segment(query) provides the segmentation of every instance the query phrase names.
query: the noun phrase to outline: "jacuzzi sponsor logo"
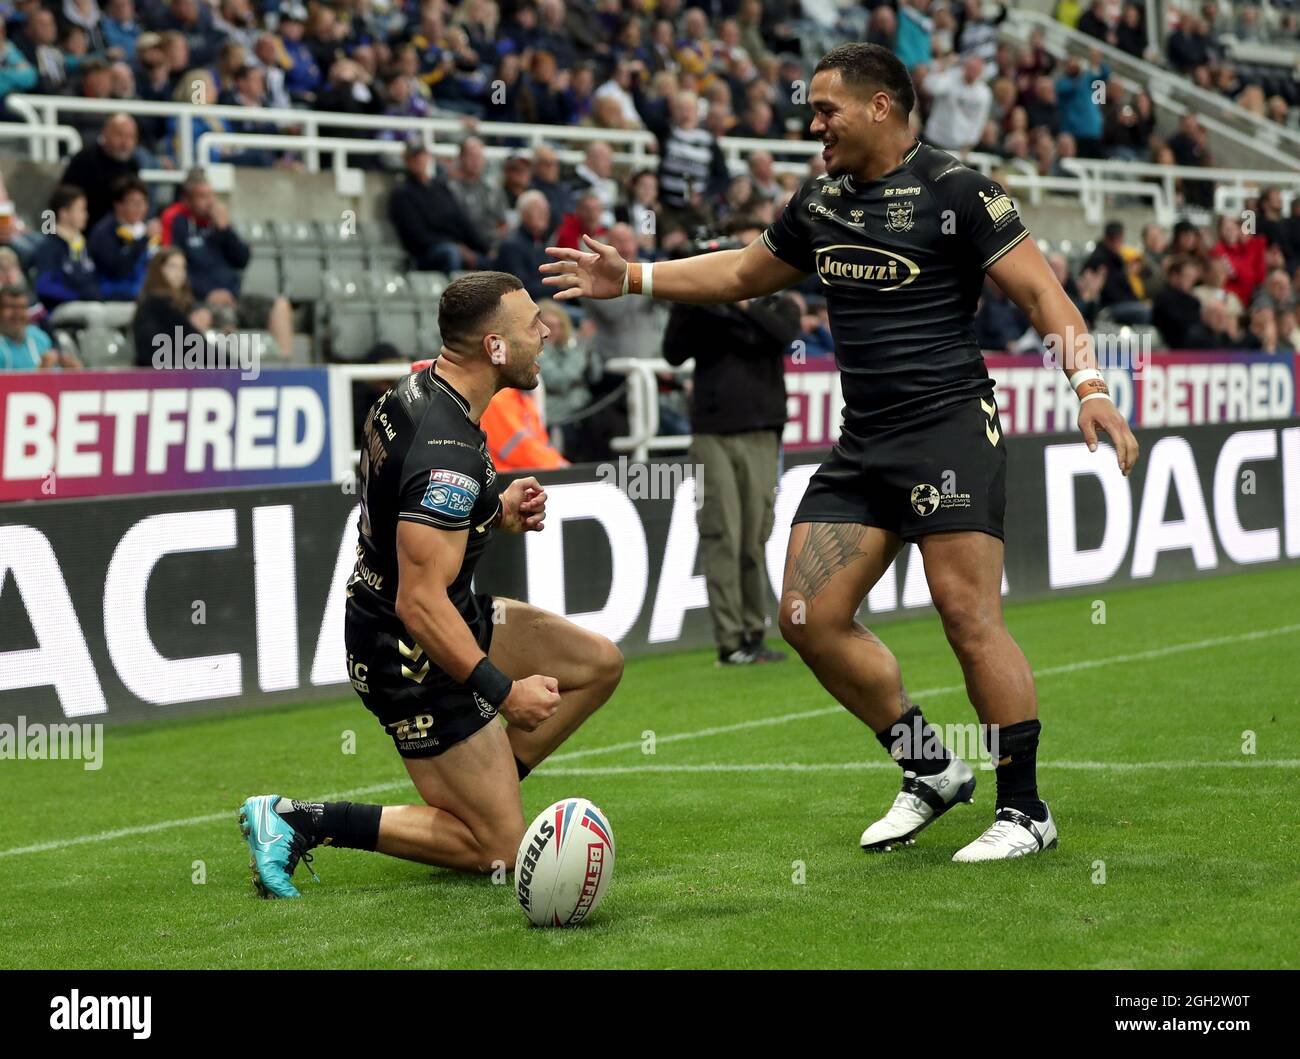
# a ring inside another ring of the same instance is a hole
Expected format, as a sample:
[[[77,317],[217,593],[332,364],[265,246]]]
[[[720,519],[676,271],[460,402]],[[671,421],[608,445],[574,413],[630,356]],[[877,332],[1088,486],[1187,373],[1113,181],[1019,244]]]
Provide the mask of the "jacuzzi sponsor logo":
[[[901,255],[890,251],[855,244],[841,244],[816,250],[816,271],[822,283],[829,286],[849,286],[868,285],[877,290],[889,292],[910,284],[921,272],[916,263]]]

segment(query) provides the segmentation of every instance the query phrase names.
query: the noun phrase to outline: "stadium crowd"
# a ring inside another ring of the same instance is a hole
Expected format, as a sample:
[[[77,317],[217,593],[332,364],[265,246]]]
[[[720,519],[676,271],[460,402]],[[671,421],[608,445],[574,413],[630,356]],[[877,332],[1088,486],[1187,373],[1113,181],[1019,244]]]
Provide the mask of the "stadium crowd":
[[[5,4],[0,39],[0,108],[13,92],[225,104],[250,109],[249,121],[198,115],[193,130],[260,131],[253,108],[268,106],[383,116],[455,116],[463,129],[456,159],[438,166],[422,142],[369,163],[397,170],[385,211],[414,269],[444,271],[491,267],[518,275],[556,326],[546,370],[549,416],[574,452],[592,451],[580,425],[617,387],[602,365],[613,357],[660,357],[669,309],[649,300],[579,306],[551,302],[537,272],[548,245],[578,246],[584,234],[612,243],[627,259],[654,260],[692,252],[700,235],[754,230],[771,223],[800,182],[822,166],[814,154],[805,173],[778,172],[770,151],[747,151],[745,172],[729,171],[720,144],[728,138],[806,138],[804,83],[822,47],[860,37],[890,47],[905,61],[919,90],[915,130],[931,143],[960,153],[975,150],[1030,164],[1042,175],[1065,175],[1061,160],[1079,156],[1211,165],[1206,132],[1192,112],[1167,139],[1157,134],[1151,97],[1126,91],[1098,52],[1058,64],[1035,33],[1022,47],[998,39],[1006,8],[979,0],[898,0],[858,6],[805,0],[634,3],[629,0],[445,0],[259,4],[246,0],[20,0]],[[0,184],[0,297],[26,293],[27,321],[1,311],[0,367],[73,367],[77,354],[50,341],[49,316],[69,301],[134,301],[137,359],[145,366],[152,334],[257,331],[285,358],[295,352],[293,307],[274,292],[240,290],[252,252],[202,173],[189,173],[172,203],[138,179],[142,169],[177,165],[178,121],[105,112],[70,116],[87,145],[67,163],[40,229],[24,224]],[[1151,223],[1132,244],[1121,226],[1109,225],[1083,259],[1052,253],[1052,264],[1088,319],[1155,326],[1168,347],[1289,351],[1300,341],[1296,310],[1300,216],[1271,188],[1240,217],[1221,217],[1210,230],[1182,220],[1171,232]],[[1058,4],[1057,18],[1113,47],[1157,61],[1280,122],[1294,123],[1294,99],[1241,82],[1217,40],[1224,18],[1213,2],[1184,13],[1163,57],[1148,51],[1144,4]],[[577,166],[563,165],[554,145],[517,145],[500,166],[489,162],[478,123],[502,120],[649,131],[658,145],[655,165],[632,172],[617,167],[609,142],[591,141]],[[981,340],[989,349],[1025,351],[1042,347],[1018,311],[990,283],[976,320]],[[811,281],[789,294],[799,311],[801,346],[811,358],[832,353],[825,303]],[[219,159],[242,166],[300,168],[296,152],[259,149],[218,151]],[[1239,3],[1234,14],[1238,36],[1295,31],[1293,13],[1274,25]],[[686,433],[686,399],[665,376],[661,415],[665,433]],[[1190,180],[1178,188],[1180,207],[1209,206],[1212,184]]]

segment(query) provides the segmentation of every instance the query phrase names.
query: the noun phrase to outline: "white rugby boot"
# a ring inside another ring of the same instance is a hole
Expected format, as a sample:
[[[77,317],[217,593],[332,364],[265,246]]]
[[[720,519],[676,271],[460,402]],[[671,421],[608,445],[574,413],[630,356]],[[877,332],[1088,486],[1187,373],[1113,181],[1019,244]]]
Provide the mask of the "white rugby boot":
[[[997,811],[994,822],[983,834],[953,855],[953,861],[966,863],[1015,858],[1058,847],[1058,832],[1049,810],[1047,819],[1040,822],[1015,809],[1007,807]]]
[[[917,834],[956,804],[972,802],[976,781],[974,771],[962,760],[954,756],[943,771],[928,777],[905,770],[901,789],[887,813],[864,831],[859,841],[865,851],[889,851],[898,846],[913,844]]]

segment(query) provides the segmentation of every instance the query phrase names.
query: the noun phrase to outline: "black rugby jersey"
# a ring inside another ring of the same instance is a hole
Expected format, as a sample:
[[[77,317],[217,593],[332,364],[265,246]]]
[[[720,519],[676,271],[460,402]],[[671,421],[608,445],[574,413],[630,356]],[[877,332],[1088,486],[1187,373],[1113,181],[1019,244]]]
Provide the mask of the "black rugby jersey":
[[[491,536],[491,528],[500,509],[496,471],[487,448],[485,435],[468,416],[470,404],[429,366],[399,381],[374,403],[365,421],[360,455],[359,494],[361,507],[357,561],[347,589],[349,610],[379,622],[391,632],[403,629],[395,611],[398,585],[396,530],[399,520],[409,520],[449,531],[468,530],[469,536],[461,569],[447,590],[451,602],[470,625],[479,617],[471,586],[475,567]]]
[[[973,319],[987,268],[1028,236],[1016,210],[999,184],[965,166],[948,153],[918,142],[895,170],[865,185],[846,175],[807,180],[761,238],[777,257],[801,271],[817,274],[826,298],[845,404],[845,429],[853,430],[924,417],[974,395],[989,396],[993,390],[973,330]]]

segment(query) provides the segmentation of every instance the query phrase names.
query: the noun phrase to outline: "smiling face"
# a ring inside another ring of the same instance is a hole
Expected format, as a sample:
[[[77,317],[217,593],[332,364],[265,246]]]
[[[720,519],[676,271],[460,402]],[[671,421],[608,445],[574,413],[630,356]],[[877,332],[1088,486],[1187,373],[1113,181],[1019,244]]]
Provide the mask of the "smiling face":
[[[809,131],[823,143],[822,157],[827,172],[833,176],[856,171],[865,166],[872,146],[879,133],[881,123],[887,119],[893,103],[882,89],[869,95],[862,91],[854,91],[845,84],[841,71],[831,69],[819,72],[812,79],[809,98],[814,112]]]
[[[0,296],[0,332],[12,339],[19,340],[24,336],[28,323],[28,307],[26,297],[20,294],[7,293]]]

